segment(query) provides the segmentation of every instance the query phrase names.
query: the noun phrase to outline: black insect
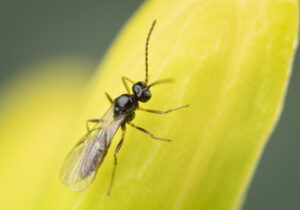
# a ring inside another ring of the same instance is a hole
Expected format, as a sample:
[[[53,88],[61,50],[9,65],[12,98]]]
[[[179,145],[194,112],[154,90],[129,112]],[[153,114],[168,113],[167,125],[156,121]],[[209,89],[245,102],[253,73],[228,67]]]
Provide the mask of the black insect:
[[[114,100],[106,93],[105,93],[108,99],[112,104],[108,110],[101,119],[91,119],[86,122],[87,132],[69,154],[66,158],[61,171],[60,177],[63,183],[70,186],[73,191],[79,191],[88,187],[92,182],[100,165],[104,159],[110,145],[112,138],[120,126],[122,130],[122,137],[114,152],[114,157],[115,161],[110,184],[107,194],[110,194],[114,179],[117,162],[117,154],[123,143],[127,124],[149,135],[154,139],[166,141],[171,141],[170,139],[162,138],[154,136],[151,132],[143,128],[137,126],[131,123],[134,118],[136,109],[137,110],[160,114],[163,114],[183,108],[188,107],[187,105],[164,111],[145,109],[139,106],[139,102],[146,103],[151,97],[150,87],[168,80],[164,80],[155,82],[148,85],[148,45],[151,34],[157,20],[154,20],[149,32],[146,40],[145,55],[146,74],[145,81],[134,82],[130,79],[126,77],[122,77],[122,81],[128,93],[120,96]],[[128,84],[128,82],[132,83],[132,94]],[[89,127],[89,123],[95,123],[92,129]]]

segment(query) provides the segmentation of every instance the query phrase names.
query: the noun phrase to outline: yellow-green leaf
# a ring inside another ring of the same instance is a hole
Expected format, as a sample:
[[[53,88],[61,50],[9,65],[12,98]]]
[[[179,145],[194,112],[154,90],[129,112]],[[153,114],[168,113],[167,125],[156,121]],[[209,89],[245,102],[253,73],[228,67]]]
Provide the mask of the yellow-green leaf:
[[[40,168],[40,187],[32,192],[37,197],[32,203],[32,209],[211,209],[222,210],[239,208],[262,150],[278,118],[281,111],[297,41],[298,23],[298,0],[230,0],[224,1],[214,0],[208,1],[200,0],[172,1],[147,1],[128,23],[107,55],[90,85],[84,98],[85,103],[69,126],[74,132],[66,132],[48,144],[58,149],[50,153],[47,164]],[[107,90],[114,98],[126,91],[122,85],[121,76],[126,76],[135,81],[144,80],[144,44],[150,25],[156,17],[157,23],[150,41],[149,67],[150,82],[167,78],[175,79],[174,83],[152,87],[153,98],[141,107],[165,110],[179,105],[190,104],[189,108],[165,115],[156,115],[137,111],[134,123],[148,129],[158,136],[172,138],[172,143],[159,142],[132,128],[128,128],[125,141],[118,155],[119,160],[114,188],[110,197],[106,196],[113,165],[113,151],[120,138],[120,133],[116,134],[106,159],[102,165],[93,184],[86,190],[80,193],[72,192],[60,183],[58,175],[62,161],[77,140],[85,131],[84,123],[86,119],[100,117],[108,109],[109,104],[103,93]]]
[[[115,185],[110,198],[106,197],[105,193],[108,187],[113,163],[113,151],[110,151],[98,174],[94,184],[81,194],[70,193],[67,189],[62,190],[63,195],[59,194],[53,198],[68,202],[64,207],[117,209],[232,209],[238,206],[242,198],[264,145],[274,126],[281,110],[296,44],[298,25],[297,1],[233,1],[157,1],[149,1],[141,8],[124,29],[102,64],[90,89],[91,93],[85,111],[89,117],[101,116],[110,105],[102,94],[105,90],[115,97],[124,92],[120,78],[124,75],[136,81],[144,79],[144,49],[145,39],[153,19],[157,18],[157,24],[150,42],[150,81],[167,78],[175,79],[174,83],[153,88],[153,99],[142,107],[163,110],[188,103],[192,107],[164,116],[156,116],[152,114],[138,112],[134,123],[150,130],[156,135],[173,139],[171,144],[154,141],[143,133],[129,128],[123,147],[120,152]],[[115,148],[121,135],[116,135],[111,150]]]

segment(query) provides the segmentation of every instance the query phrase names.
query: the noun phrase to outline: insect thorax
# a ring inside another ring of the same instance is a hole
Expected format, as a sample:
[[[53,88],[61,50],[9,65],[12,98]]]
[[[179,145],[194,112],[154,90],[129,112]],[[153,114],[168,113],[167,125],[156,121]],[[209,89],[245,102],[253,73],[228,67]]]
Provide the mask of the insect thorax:
[[[135,96],[136,95],[122,94],[121,96],[117,97],[114,101],[114,117],[118,117],[124,115],[126,115],[125,121],[130,121],[134,119],[135,113],[136,108],[139,106],[138,101]]]

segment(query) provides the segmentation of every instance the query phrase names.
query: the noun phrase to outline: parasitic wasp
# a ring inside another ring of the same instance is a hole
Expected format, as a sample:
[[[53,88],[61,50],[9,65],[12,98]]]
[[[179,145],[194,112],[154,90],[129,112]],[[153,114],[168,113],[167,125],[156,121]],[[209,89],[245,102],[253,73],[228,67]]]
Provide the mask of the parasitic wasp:
[[[169,80],[162,80],[148,84],[148,47],[151,34],[156,23],[155,19],[151,27],[146,40],[145,53],[145,81],[135,82],[124,76],[122,77],[122,81],[128,93],[120,96],[113,100],[108,93],[104,93],[112,105],[110,107],[106,112],[101,119],[91,119],[86,121],[87,132],[74,147],[65,159],[60,175],[62,182],[70,187],[74,191],[79,191],[88,187],[93,181],[97,171],[103,161],[110,146],[113,137],[120,126],[123,134],[115,150],[114,155],[114,165],[109,187],[107,194],[110,194],[113,184],[117,163],[117,155],[124,141],[127,124],[147,134],[154,139],[170,142],[172,140],[154,136],[150,131],[135,125],[131,122],[135,116],[135,111],[139,110],[159,114],[164,114],[183,108],[188,107],[188,105],[182,106],[164,111],[146,109],[139,107],[139,102],[146,103],[151,97],[150,87],[167,81]],[[132,84],[132,93],[128,85],[128,82]],[[94,127],[90,128],[89,123],[94,123]]]

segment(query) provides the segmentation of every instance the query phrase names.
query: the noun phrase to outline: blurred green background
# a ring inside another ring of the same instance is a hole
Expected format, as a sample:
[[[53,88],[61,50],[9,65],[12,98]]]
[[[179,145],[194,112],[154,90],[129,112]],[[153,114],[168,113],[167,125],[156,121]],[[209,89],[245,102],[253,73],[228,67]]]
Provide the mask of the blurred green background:
[[[45,1],[29,0],[25,1],[19,0],[1,0],[0,5],[0,24],[1,28],[0,45],[0,54],[1,58],[0,67],[0,94],[8,84],[12,83],[15,77],[26,74],[26,66],[45,60],[64,58],[79,58],[88,63],[90,67],[86,69],[86,74],[91,75],[102,57],[122,26],[140,5],[144,2],[140,0],[126,0],[76,1],[57,0]],[[264,210],[300,209],[300,169],[298,161],[300,160],[300,127],[300,99],[299,95],[300,77],[299,69],[300,65],[300,55],[298,51],[296,57],[292,74],[282,115],[271,138],[266,147],[250,187],[243,210]]]

